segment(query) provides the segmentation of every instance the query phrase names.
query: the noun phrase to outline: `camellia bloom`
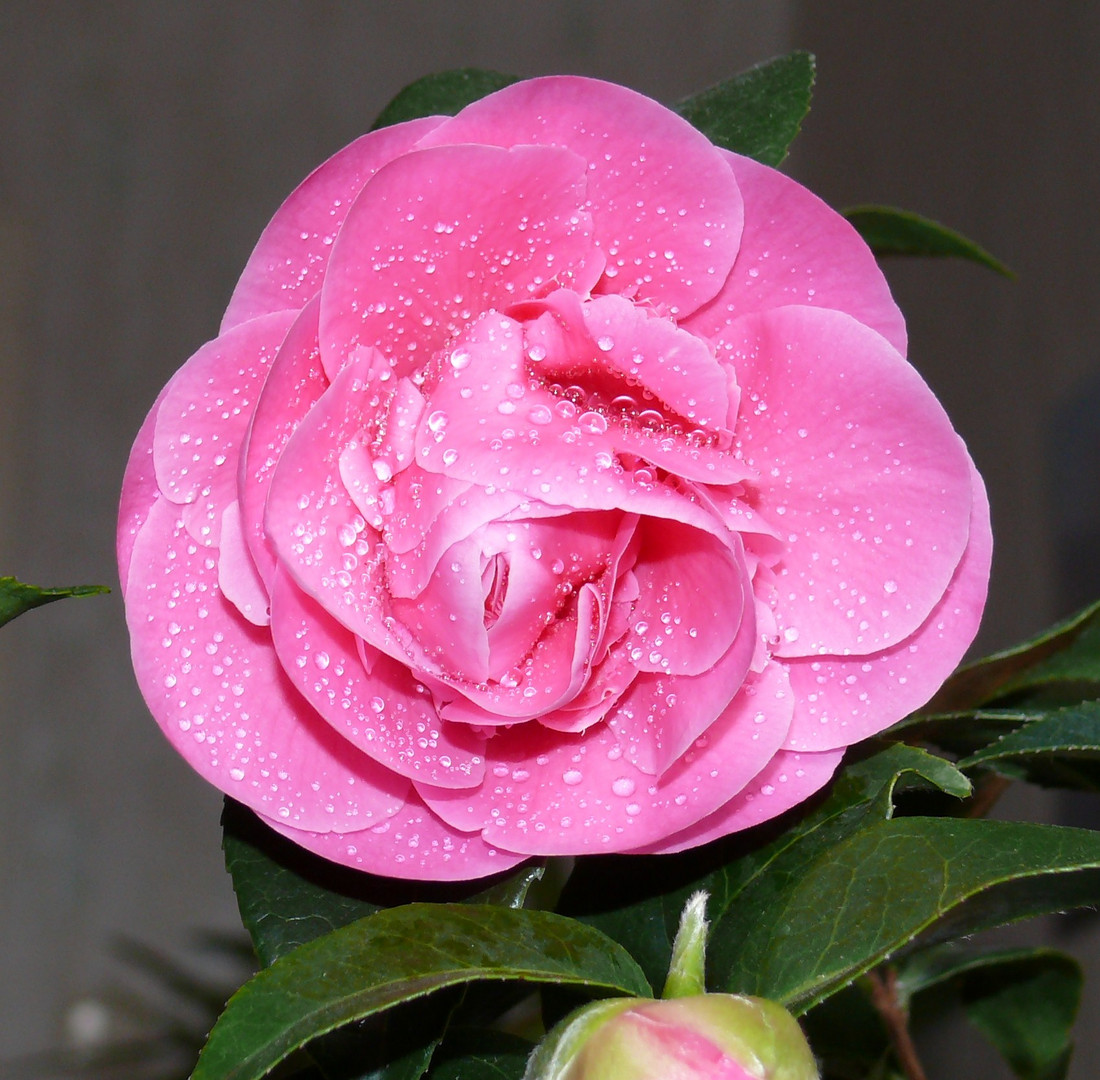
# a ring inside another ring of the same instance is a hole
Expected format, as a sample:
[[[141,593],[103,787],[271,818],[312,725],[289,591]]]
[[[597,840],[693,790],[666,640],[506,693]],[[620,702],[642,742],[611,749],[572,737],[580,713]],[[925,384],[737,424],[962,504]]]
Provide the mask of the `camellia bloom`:
[[[340,862],[390,876],[451,880],[485,875],[541,854],[676,851],[757,823],[793,806],[826,783],[847,745],[881,730],[927,700],[961,657],[977,628],[991,557],[987,503],[967,452],[933,395],[904,358],[904,324],[870,252],[844,220],[781,173],[719,149],[671,111],[623,87],[567,76],[519,82],[448,117],[415,120],[367,134],[324,163],[280,207],[246,266],[217,338],[199,349],[162,391],[136,441],[122,495],[119,556],[138,684],[166,735],[199,772],[301,845]]]

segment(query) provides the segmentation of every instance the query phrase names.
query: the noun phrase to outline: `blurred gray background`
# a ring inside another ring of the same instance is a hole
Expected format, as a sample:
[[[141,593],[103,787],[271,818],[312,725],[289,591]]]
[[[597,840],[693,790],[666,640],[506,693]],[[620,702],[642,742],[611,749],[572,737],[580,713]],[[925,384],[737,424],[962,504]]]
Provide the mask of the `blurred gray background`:
[[[300,177],[363,130],[397,89],[428,71],[473,64],[526,76],[559,71],[609,77],[667,102],[767,57],[801,46],[818,54],[818,95],[788,169],[836,207],[871,201],[900,205],[944,221],[978,240],[1020,273],[1014,284],[968,264],[920,261],[891,264],[887,273],[910,324],[911,358],[944,401],[989,483],[998,546],[982,647],[1008,644],[1100,593],[1100,302],[1100,182],[1095,149],[1100,137],[1100,4],[1083,2],[865,0],[497,2],[28,2],[3,0],[0,20],[0,572],[40,584],[117,583],[112,544],[118,487],[130,442],[159,387],[197,346],[213,335],[237,274],[266,220]],[[27,615],[0,635],[0,1062],[115,1030],[108,989],[120,974],[109,945],[120,933],[187,954],[190,928],[235,929],[239,924],[219,848],[219,796],[190,775],[148,719],[130,672],[119,595],[61,603]],[[1100,1073],[1100,1049],[1086,1037],[1100,1025],[1100,978],[1093,978],[1080,1026],[1077,1080]],[[1065,805],[1043,794],[1009,799],[1004,811],[1064,818]],[[1045,931],[1070,948],[1087,948],[1095,935],[1088,920]],[[990,1078],[1008,1073],[980,1056],[966,1067]]]

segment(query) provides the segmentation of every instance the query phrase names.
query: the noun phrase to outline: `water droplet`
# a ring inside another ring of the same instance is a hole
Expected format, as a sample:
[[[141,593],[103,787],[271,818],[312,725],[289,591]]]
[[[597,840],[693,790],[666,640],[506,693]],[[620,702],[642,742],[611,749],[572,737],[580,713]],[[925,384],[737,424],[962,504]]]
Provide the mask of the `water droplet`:
[[[528,413],[528,417],[531,422],[540,425],[549,424],[552,420],[552,413],[549,407],[543,404],[539,404],[532,408]]]
[[[320,651],[314,657],[314,661],[317,667],[323,670],[328,669],[330,662],[330,658],[328,652]]]
[[[600,413],[593,411],[588,411],[583,413],[578,417],[577,422],[581,429],[593,434],[602,434],[606,432],[608,426],[606,418]]]
[[[612,782],[612,790],[615,795],[621,797],[628,797],[634,793],[636,786],[635,781],[628,777],[619,777]]]
[[[607,352],[614,348],[614,340],[611,336],[605,335],[597,339],[597,345],[600,350],[604,352]]]
[[[570,769],[563,774],[562,779],[565,784],[571,786],[575,786],[579,784],[583,781],[583,774],[578,770],[574,769]]]
[[[427,422],[429,429],[434,433],[442,432],[446,426],[449,418],[445,411],[437,410],[429,415]]]
[[[377,458],[372,463],[373,470],[378,480],[383,483],[389,482],[392,478],[393,473],[390,465],[386,462]]]
[[[458,452],[454,448],[450,448],[443,452],[442,459],[444,464],[449,466],[454,464],[458,457]]]
[[[886,593],[891,594],[896,593],[898,586],[896,581],[888,580],[884,584],[883,588]]]
[[[471,355],[467,350],[459,348],[453,351],[450,357],[450,363],[453,369],[457,371],[461,371],[469,365],[471,359]]]

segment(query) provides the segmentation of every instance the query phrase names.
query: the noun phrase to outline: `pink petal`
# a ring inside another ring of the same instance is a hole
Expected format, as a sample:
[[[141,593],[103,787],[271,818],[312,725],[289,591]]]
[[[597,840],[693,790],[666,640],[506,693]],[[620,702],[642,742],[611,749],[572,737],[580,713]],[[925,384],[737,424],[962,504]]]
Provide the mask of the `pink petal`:
[[[497,734],[486,746],[489,771],[480,790],[457,793],[416,785],[425,802],[449,824],[466,832],[481,829],[487,842],[531,854],[568,854],[626,851],[654,842],[689,826],[724,804],[766,766],[787,734],[792,706],[789,684],[783,667],[773,663],[761,677],[751,676],[738,696],[698,742],[658,780],[629,763],[625,746],[607,725],[598,725],[579,735],[567,736],[532,725],[518,725]],[[765,723],[753,723],[754,714],[764,711]]]
[[[412,149],[420,138],[443,120],[439,117],[428,117],[370,132],[343,148],[311,173],[284,202],[262,234],[240,278],[222,322],[221,332],[260,315],[287,309],[300,310],[318,292],[328,266],[330,251],[351,205],[363,186],[383,165]]]
[[[126,611],[138,684],[151,711],[171,743],[205,779],[259,813],[308,829],[355,829],[393,815],[402,804],[407,782],[373,762],[323,723],[292,686],[277,662],[268,631],[248,623],[220,593],[215,553],[197,544],[183,529],[179,507],[163,499],[155,505],[136,539],[128,584]]]
[[[396,477],[394,483],[394,512],[383,522],[384,536],[388,550],[386,568],[390,591],[393,596],[414,597],[421,592],[447,549],[488,522],[504,518],[524,501],[522,495],[508,491],[488,491],[464,481],[426,472],[415,465]],[[555,512],[565,513],[569,508],[557,508]]]
[[[116,535],[116,543],[121,593],[125,597],[134,542],[154,503],[162,497],[156,482],[153,454],[154,434],[157,415],[167,392],[167,386],[161,392],[146,416],[136,437],[127,462],[122,487]]]
[[[601,596],[598,586],[587,582],[577,591],[575,604],[551,623],[522,663],[493,683],[476,683],[457,674],[436,676],[463,695],[441,707],[440,712],[445,719],[481,727],[498,724],[510,725],[519,720],[527,720],[560,707],[574,698],[584,684],[591,668],[593,643],[599,636]]]
[[[800,804],[827,784],[843,758],[844,749],[816,753],[797,753],[787,750],[780,750],[750,784],[727,804],[688,828],[654,843],[635,849],[631,854],[669,854],[690,849],[767,821]]]
[[[584,211],[585,163],[566,150],[529,146],[504,151],[493,147],[451,146],[408,153],[377,173],[356,202],[335,245],[321,296],[321,356],[330,377],[341,368],[355,344],[376,345],[406,374],[413,362],[424,364],[477,314],[546,291],[582,265],[591,248],[589,215]]]
[[[753,506],[786,537],[788,547],[777,568],[779,656],[868,654],[891,646],[912,634],[943,595],[967,544],[971,498],[970,466],[966,450],[938,402],[917,374],[880,335],[842,313],[797,306],[744,317],[725,329],[723,341],[734,356],[743,395],[737,435],[747,464],[759,471]]]
[[[747,593],[748,577],[738,537],[730,547],[709,533],[666,519],[644,518],[638,526],[641,544],[634,572],[640,591],[634,610],[635,619],[626,643],[638,668],[644,672],[696,675],[709,670],[730,648],[747,614],[752,624],[752,606]]]
[[[588,203],[593,215],[595,242],[609,260],[599,291],[619,292],[667,306],[673,314],[687,315],[716,294],[734,262],[742,226],[742,202],[734,177],[722,154],[697,130],[669,110],[650,99],[622,87],[590,79],[562,75],[519,82],[468,106],[427,136],[422,146],[471,142],[506,147],[533,144],[567,147],[588,162]]]
[[[544,503],[581,509],[623,509],[677,519],[714,530],[713,518],[667,484],[656,483],[655,469],[635,461],[634,451],[640,444],[631,425],[619,424],[594,411],[581,411],[573,402],[529,381],[520,328],[516,321],[490,313],[468,329],[466,339],[444,359],[432,385],[426,385],[430,411],[417,435],[416,460],[423,469],[490,488],[520,491]],[[751,473],[733,453],[723,454],[725,473],[715,471],[714,481],[740,480]],[[628,451],[625,465],[617,458],[620,447]],[[443,418],[443,423],[433,428],[432,417]]]
[[[362,661],[356,639],[317,604],[298,589],[281,569],[276,576],[272,596],[272,635],[276,651],[287,675],[314,710],[350,743],[382,765],[400,775],[449,788],[473,787],[484,777],[483,740],[465,727],[441,722],[430,696],[405,666],[367,646],[364,651],[370,656],[369,671]]]
[[[530,856],[499,850],[484,842],[479,834],[462,833],[444,824],[412,794],[399,812],[372,829],[345,834],[310,832],[289,828],[279,821],[269,820],[270,826],[300,846],[333,862],[382,876],[431,881],[452,881],[469,880],[505,871],[526,860]]]
[[[577,415],[581,433],[605,434],[601,442],[611,453],[636,455],[679,476],[709,483],[729,483],[746,478],[745,468],[730,451],[738,391],[731,370],[719,365],[707,343],[678,329],[669,319],[652,316],[620,296],[603,296],[582,305],[574,293],[561,290],[544,300],[514,305],[506,314],[523,320],[528,381],[552,393],[536,410],[554,410],[541,421],[547,435],[566,432],[572,425],[562,423]]]
[[[478,531],[484,554],[504,559],[508,581],[500,611],[488,634],[492,678],[497,679],[521,663],[567,595],[587,581],[598,579],[609,572],[614,581],[614,566],[633,533],[636,517],[612,512],[580,512],[566,516],[493,523]]]
[[[317,332],[318,304],[315,300],[307,304],[288,332],[263,385],[243,445],[239,487],[243,528],[249,548],[262,579],[270,586],[275,570],[275,553],[263,530],[263,517],[269,482],[288,440],[301,421],[320,398],[328,384],[320,365]]]
[[[247,546],[242,527],[239,503],[235,500],[227,505],[222,516],[218,562],[218,583],[224,597],[233,604],[248,621],[258,626],[267,626],[270,621],[267,587],[261,578]]]
[[[943,597],[919,629],[906,640],[876,655],[849,658],[828,656],[790,660],[789,667],[796,698],[795,714],[786,746],[794,750],[818,751],[849,745],[878,732],[923,705],[933,695],[962,658],[977,631],[986,597],[992,550],[988,503],[981,479],[971,465],[974,488],[969,544]]]
[[[406,634],[399,639],[385,623],[389,605],[383,575],[384,552],[379,534],[365,520],[341,478],[341,456],[377,414],[383,402],[373,351],[363,350],[339,374],[292,434],[270,480],[263,528],[280,562],[298,585],[337,620],[355,634],[402,662],[410,662],[409,649],[430,669],[434,669]]]
[[[266,374],[294,318],[294,313],[282,312],[245,323],[201,347],[173,377],[157,415],[153,451],[158,487],[174,503],[191,504],[183,515],[191,535],[202,544],[217,545],[224,508],[237,497],[237,472],[239,453]]]
[[[745,203],[745,223],[737,260],[718,297],[683,323],[686,330],[708,337],[717,336],[728,322],[743,315],[789,305],[804,305],[841,310],[883,335],[904,356],[906,349],[905,323],[873,254],[851,225],[812,193],[783,174],[749,159],[723,151],[738,181]]]
[[[489,677],[489,642],[485,624],[485,590],[482,582],[481,547],[475,538],[467,538],[453,545],[443,556],[424,590],[414,600],[391,596],[390,611],[412,634],[418,644],[441,671],[452,673],[458,678],[477,683],[485,682]]]
[[[726,709],[739,692],[747,677],[758,637],[749,582],[746,577],[726,598],[733,608],[740,606],[735,625],[735,638],[709,668],[697,674],[669,674],[647,672],[639,675],[608,717],[608,723],[627,746],[627,758],[645,772],[651,775],[662,775]],[[766,723],[767,715],[763,711],[753,714],[753,723]]]

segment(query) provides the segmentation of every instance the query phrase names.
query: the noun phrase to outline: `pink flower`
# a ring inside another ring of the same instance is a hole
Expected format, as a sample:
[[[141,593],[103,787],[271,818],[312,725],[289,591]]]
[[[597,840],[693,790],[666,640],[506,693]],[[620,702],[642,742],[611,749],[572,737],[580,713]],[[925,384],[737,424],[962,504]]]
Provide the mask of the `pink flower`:
[[[903,358],[904,325],[871,254],[842,218],[784,175],[720,149],[660,104],[615,85],[566,76],[518,83],[449,117],[416,120],[362,136],[311,174],[274,216],[245,269],[216,339],[200,348],[163,390],[138,436],[124,482],[118,549],[139,687],[167,736],[197,771],[307,849],[380,874],[427,879],[477,878],[539,854],[679,850],[757,823],[793,806],[826,783],[847,745],[881,730],[927,700],[960,658],[978,626],[991,557],[987,501],[964,446],[929,390]]]

